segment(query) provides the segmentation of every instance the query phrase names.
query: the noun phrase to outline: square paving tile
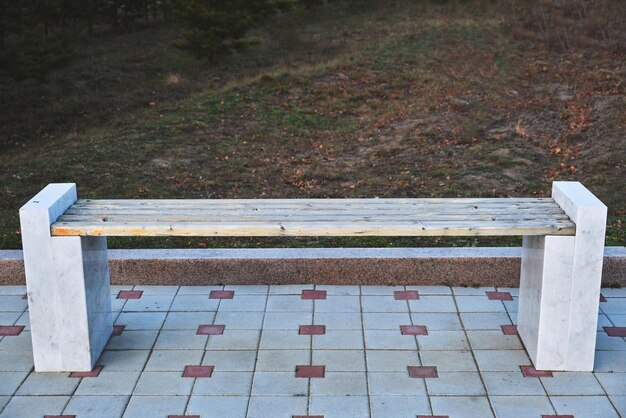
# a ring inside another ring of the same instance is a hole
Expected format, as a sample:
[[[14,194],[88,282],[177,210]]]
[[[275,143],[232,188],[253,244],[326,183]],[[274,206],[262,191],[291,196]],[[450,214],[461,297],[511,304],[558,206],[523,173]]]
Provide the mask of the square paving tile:
[[[267,296],[265,295],[238,295],[232,299],[222,299],[219,305],[218,311],[227,312],[261,312],[265,311]]]
[[[491,331],[467,331],[468,338],[473,350],[522,350],[523,348],[520,338],[515,335],[504,335],[501,330],[495,330]]]
[[[167,312],[122,312],[114,323],[117,325],[124,325],[126,330],[159,330],[162,326],[167,315]]]
[[[187,329],[194,330],[203,324],[212,324],[216,316],[216,312],[174,312],[170,311],[168,314],[163,326],[163,330],[182,330]],[[223,321],[218,323],[224,323]]]
[[[180,331],[168,330],[164,330],[160,332],[154,347],[155,349],[160,350],[170,349],[177,350],[204,349],[205,346],[209,337],[206,335],[198,335],[192,330],[184,330]],[[215,336],[217,339],[219,336]]]
[[[201,350],[153,350],[145,367],[145,371],[156,372],[163,372],[167,371],[180,373],[186,365],[193,364],[200,364],[205,351]]]
[[[480,371],[510,371],[519,372],[519,365],[524,364],[529,364],[530,361],[527,354],[524,350],[474,350],[473,352],[479,367]]]
[[[304,300],[298,295],[274,295],[270,294],[267,301],[266,312],[313,312],[313,300]]]
[[[313,336],[313,349],[315,350],[328,349],[341,350],[363,349],[363,332],[360,330],[329,330],[323,335],[317,335]]]
[[[438,371],[438,378],[430,379],[425,379],[429,395],[434,396],[446,395],[451,396],[457,395],[462,396],[474,396],[486,394],[480,376],[477,372],[446,372]]]
[[[0,415],[0,418],[27,418],[42,417],[47,414],[54,415],[59,415],[70,398],[69,396],[14,396],[8,403]]]
[[[396,313],[379,313],[363,312],[363,327],[366,329],[382,329],[397,330],[401,324],[402,325],[411,324],[411,318],[408,312]]]
[[[0,351],[0,372],[9,371],[30,371],[34,366],[32,353],[28,351]]]
[[[124,312],[167,312],[170,308],[175,295],[144,295],[138,299],[128,299],[123,309]]]
[[[315,312],[345,312],[361,312],[361,301],[359,296],[329,296],[325,299],[315,301]]]
[[[249,396],[209,396],[191,395],[187,408],[187,414],[201,414],[202,418],[246,418],[246,412],[248,408]]]
[[[273,417],[280,418],[292,418],[293,415],[306,414],[308,400],[304,397],[290,397],[268,396],[255,396],[250,399],[249,408],[247,418],[262,418]]]
[[[136,383],[139,378],[140,371],[111,371],[103,370],[98,377],[88,378],[82,378],[78,387],[75,392],[76,395],[129,395],[132,393]]]
[[[250,394],[253,377],[253,372],[230,372],[222,371],[222,372],[215,370],[210,378],[197,380],[193,389],[193,395],[215,395],[238,396],[246,396]]]
[[[605,393],[595,377],[592,373],[562,372],[553,372],[553,376],[549,378],[541,378],[543,384],[548,395],[562,395],[566,396],[571,395],[604,395]]]
[[[149,331],[125,331],[120,335],[111,337],[106,348],[111,350],[146,349],[151,349],[153,346],[159,332],[155,330],[151,330]]]
[[[397,372],[406,373],[408,365],[418,364],[419,360],[417,350],[413,349],[414,350],[367,350],[366,357],[368,372],[374,372],[378,371],[389,372]]]
[[[295,378],[295,367],[294,371],[286,372],[255,372],[252,389],[252,395],[267,396],[271,395],[292,396],[306,396],[308,393],[308,379]]]
[[[476,418],[488,418],[494,416],[492,412],[488,401],[486,397],[455,397],[451,396],[445,397],[435,397],[431,397],[431,402],[434,415],[447,415],[451,417]]]
[[[612,395],[626,395],[626,373],[595,373],[596,377],[602,386],[605,390],[607,394]]]
[[[310,349],[312,336],[306,335],[300,335],[296,330],[264,330],[261,336],[261,340],[259,348],[261,350],[273,349],[288,350],[293,349],[297,350],[304,349]]]
[[[554,410],[547,396],[490,396],[495,412],[498,418],[540,417],[544,415],[554,414]]]
[[[0,312],[22,312],[27,309],[27,301],[22,298],[22,295],[0,295]]]
[[[225,312],[220,309],[215,318],[215,324],[222,324],[228,328],[233,329],[253,329],[260,330],[263,326],[264,312]]]
[[[257,350],[260,336],[260,331],[254,330],[241,330],[225,329],[224,334],[222,335],[210,336],[207,345],[207,349],[212,350]]]
[[[340,371],[365,372],[365,354],[363,350],[313,350],[312,355],[312,364],[323,364],[326,366],[326,370],[330,372]],[[297,364],[303,364],[303,362]]]
[[[371,395],[391,396],[404,395],[421,395],[426,396],[426,388],[423,380],[431,380],[429,379],[418,379],[412,378],[405,372],[400,373],[378,372],[368,372],[369,391]]]
[[[63,411],[63,415],[75,415],[81,418],[121,418],[129,398],[128,396],[73,396]]]
[[[483,372],[482,375],[487,391],[490,396],[507,396],[511,395],[530,396],[545,396],[546,393],[540,379],[532,379],[524,377],[519,371],[499,372]]]
[[[362,322],[361,313],[325,313],[315,312],[315,323],[320,324],[324,324],[328,330],[339,329],[362,329]]]
[[[501,300],[490,300],[484,296],[455,296],[458,308],[460,313],[471,312],[500,312],[505,313],[506,311],[505,306]]]
[[[204,358],[202,361],[202,365],[214,365],[216,371],[253,371],[255,367],[255,363],[257,358],[257,352],[253,350],[246,350],[230,351],[222,350],[214,351],[210,350],[205,352]]]
[[[206,294],[201,294],[199,295],[177,295],[174,299],[170,311],[174,312],[179,311],[217,311],[221,299],[210,299]]]
[[[619,416],[607,397],[601,396],[579,396],[575,397],[569,396],[551,396],[550,399],[557,413],[561,415],[571,414],[577,417],[618,418]]]
[[[311,360],[311,354],[309,349],[303,350],[259,350],[258,353],[256,368],[257,371],[290,372],[295,372],[296,365],[303,364],[308,364]]]
[[[423,363],[436,366],[439,371],[461,371],[465,372],[467,371],[471,372],[478,371],[472,353],[469,351],[423,351],[419,353]]]
[[[459,315],[456,313],[412,313],[411,316],[413,323],[427,326],[428,330],[451,331],[457,331],[463,329],[460,322]]]
[[[416,337],[419,345],[419,349],[424,351],[433,350],[469,350],[469,345],[466,337],[464,331],[431,331],[426,335],[420,335]]]
[[[416,350],[417,348],[416,336],[402,336],[399,330],[366,330],[364,331],[365,337],[365,345],[368,350]]]
[[[72,395],[79,383],[78,379],[69,378],[69,373],[31,373],[22,384],[16,394],[19,395]]]
[[[368,396],[351,396],[347,397],[343,396],[321,396],[313,394],[310,399],[310,411],[311,415],[321,415],[325,418],[345,418],[346,411],[349,411],[350,418],[370,418]]]
[[[426,295],[417,300],[409,300],[409,305],[410,311],[414,313],[418,312],[429,313],[451,312],[456,314],[457,310],[454,300],[452,296],[436,296]]]
[[[29,373],[28,371],[2,371],[0,374],[0,395],[4,396],[6,395],[10,396],[14,394],[23,381],[25,380]]]
[[[380,396],[374,395],[370,397],[371,401],[372,417],[381,418],[389,417],[398,418],[414,418],[418,415],[430,415],[430,408],[428,398],[424,396],[409,395],[405,396]]]
[[[367,390],[366,377],[365,373],[357,372],[327,372],[324,378],[316,379],[311,379],[310,387],[311,387],[311,395],[355,396],[367,395]]]
[[[481,312],[464,312],[460,314],[465,330],[499,330],[502,325],[510,325],[511,321],[508,314],[503,312],[491,312],[487,313]]]
[[[263,328],[266,330],[297,330],[301,324],[311,324],[313,319],[313,312],[267,312],[264,317]]]
[[[169,415],[183,415],[188,398],[187,396],[132,396],[129,402],[123,417],[126,418],[152,418],[161,417],[165,418]]]

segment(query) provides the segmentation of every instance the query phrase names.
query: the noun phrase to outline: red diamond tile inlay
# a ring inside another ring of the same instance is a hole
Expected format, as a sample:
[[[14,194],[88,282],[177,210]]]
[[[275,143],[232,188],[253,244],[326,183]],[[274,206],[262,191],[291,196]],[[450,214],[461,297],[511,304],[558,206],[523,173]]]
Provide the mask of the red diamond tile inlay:
[[[326,299],[327,294],[326,290],[303,290],[302,293],[301,298],[304,299]]]
[[[17,336],[22,332],[25,327],[23,326],[0,326],[0,336]]]
[[[299,334],[302,335],[324,335],[326,331],[326,326],[324,325],[300,325],[299,328]]]
[[[184,370],[183,377],[187,377],[206,378],[211,377],[212,373],[214,369],[214,366],[207,366],[187,365]]]
[[[414,378],[438,378],[438,372],[436,366],[408,366],[409,377]]]
[[[235,291],[226,291],[214,290],[210,292],[210,294],[209,298],[212,299],[233,299]]]
[[[605,331],[609,336],[616,337],[626,337],[626,327],[605,327],[607,326],[603,327]]]
[[[114,325],[113,328],[112,334],[113,336],[117,336],[121,335],[125,328],[125,325]]]
[[[426,326],[422,326],[420,325],[416,326],[408,325],[401,325],[400,327],[402,336],[403,335],[428,335],[427,328]]]
[[[143,293],[143,291],[134,291],[121,290],[118,294],[117,299],[140,299]]]
[[[92,371],[84,372],[72,372],[70,373],[70,377],[76,378],[97,377],[100,373],[102,371],[103,367],[102,365],[96,365]]]
[[[553,375],[551,371],[545,371],[537,370],[532,366],[528,365],[524,366],[520,365],[520,368],[524,377],[553,377]]]
[[[606,298],[601,294],[600,295],[600,302],[607,302]]]
[[[325,366],[318,366],[300,365],[296,367],[296,378],[325,378]]]
[[[197,335],[222,335],[224,331],[225,327],[225,325],[200,325],[197,331]]]
[[[510,292],[503,292],[487,291],[486,293],[489,300],[511,301],[513,300],[512,296]]]
[[[395,290],[394,295],[395,300],[415,300],[419,299],[419,295],[418,291],[396,291]]]
[[[504,335],[518,335],[517,326],[515,325],[501,325],[501,328]]]

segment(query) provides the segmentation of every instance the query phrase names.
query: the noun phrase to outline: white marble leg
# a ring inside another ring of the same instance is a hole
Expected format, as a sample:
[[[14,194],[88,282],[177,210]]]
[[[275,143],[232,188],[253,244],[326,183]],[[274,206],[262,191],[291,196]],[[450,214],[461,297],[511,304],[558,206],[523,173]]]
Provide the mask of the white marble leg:
[[[540,370],[593,371],[598,314],[607,208],[579,182],[554,182],[552,196],[576,225],[576,236],[524,236],[518,315],[518,331],[536,368]]]
[[[106,242],[106,237],[54,237],[50,235],[50,226],[77,198],[75,184],[50,184],[34,197],[20,209],[21,227],[35,370],[39,372],[78,371],[88,371],[93,368],[112,332],[112,322]]]

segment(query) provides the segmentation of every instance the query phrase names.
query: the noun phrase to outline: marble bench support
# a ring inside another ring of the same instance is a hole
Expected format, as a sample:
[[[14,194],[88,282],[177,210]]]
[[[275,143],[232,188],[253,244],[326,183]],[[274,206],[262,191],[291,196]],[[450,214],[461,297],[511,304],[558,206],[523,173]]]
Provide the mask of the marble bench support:
[[[576,225],[576,236],[524,236],[523,243],[518,316],[518,331],[536,368],[540,370],[593,371],[605,235],[607,207],[579,182],[554,182],[552,196]]]
[[[35,371],[39,372],[90,371],[98,359],[112,332],[112,322],[106,237],[55,237],[50,235],[50,225],[78,199],[75,184],[50,184],[20,209],[21,228]]]

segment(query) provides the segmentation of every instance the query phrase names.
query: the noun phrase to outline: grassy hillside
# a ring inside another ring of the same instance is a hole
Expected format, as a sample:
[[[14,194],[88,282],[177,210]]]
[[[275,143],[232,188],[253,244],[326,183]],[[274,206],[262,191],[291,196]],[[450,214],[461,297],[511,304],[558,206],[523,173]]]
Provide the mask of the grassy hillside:
[[[626,213],[624,170],[626,155],[624,81],[626,56],[608,48],[588,46],[561,51],[528,38],[514,37],[506,13],[493,2],[435,4],[398,1],[354,9],[341,5],[279,18],[255,34],[257,46],[213,66],[191,59],[171,44],[179,35],[179,28],[169,23],[129,34],[105,35],[84,41],[72,66],[53,73],[46,82],[0,80],[0,180],[3,191],[0,201],[0,248],[20,248],[18,208],[49,182],[77,182],[81,197],[100,198],[371,197],[548,196],[552,180],[580,180],[609,206],[608,245],[624,245]],[[186,239],[110,240],[110,246],[169,246],[442,245],[439,239]],[[442,240],[447,245],[517,245],[519,239],[463,239]]]

